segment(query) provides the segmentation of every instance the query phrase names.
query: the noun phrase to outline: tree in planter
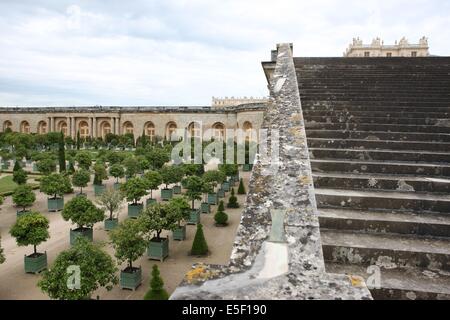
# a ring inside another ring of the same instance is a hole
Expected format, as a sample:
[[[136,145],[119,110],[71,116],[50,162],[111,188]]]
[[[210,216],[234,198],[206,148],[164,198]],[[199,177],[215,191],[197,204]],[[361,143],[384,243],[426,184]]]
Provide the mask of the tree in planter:
[[[90,168],[92,164],[92,160],[91,153],[88,151],[81,151],[76,154],[75,159],[77,162],[79,167],[88,171]]]
[[[63,132],[60,132],[60,137],[58,147],[58,152],[59,168],[59,172],[61,173],[66,171],[66,167],[65,150],[65,141]]]
[[[135,205],[137,205],[139,200],[144,196],[146,195],[146,191],[147,187],[145,180],[144,180],[140,178],[132,178],[125,183],[121,187],[122,192],[124,193],[128,202],[132,202]]]
[[[119,178],[123,178],[125,174],[125,171],[122,165],[116,163],[112,165],[109,170],[109,174],[113,177],[116,178],[116,184],[119,184]]]
[[[18,246],[23,246],[34,245],[34,255],[38,254],[37,253],[37,246],[51,237],[48,231],[49,225],[49,220],[44,216],[37,212],[33,212],[19,218],[15,224],[11,227],[10,234],[16,239]]]
[[[171,207],[166,204],[154,204],[156,205],[149,206],[144,210],[139,218],[141,222],[142,229],[149,244],[148,255],[150,259],[157,259],[163,261],[168,255],[169,246],[168,245],[168,238],[162,238],[161,234],[163,230],[174,231],[178,225],[177,216],[171,211]]]
[[[107,230],[113,229],[117,225],[118,219],[114,217],[114,213],[119,211],[121,207],[124,197],[122,192],[112,189],[107,189],[96,201],[101,207],[104,210],[109,214],[108,220],[109,220],[110,225],[109,227],[107,221],[105,221],[105,226]]]
[[[117,269],[110,255],[101,249],[98,245],[91,243],[84,239],[78,239],[75,245],[69,249],[60,253],[56,259],[50,270],[46,271],[38,284],[41,290],[47,294],[51,299],[70,300],[82,300],[89,299],[92,293],[100,287],[105,287],[109,292],[117,282],[117,278],[115,274]],[[68,272],[75,266],[80,267],[80,288],[72,288],[66,284],[72,284],[73,273]]]
[[[235,195],[234,188],[232,188],[231,193],[231,197],[230,195],[229,201],[227,205],[228,208],[239,208],[239,205],[237,197]]]
[[[191,251],[191,255],[202,256],[207,255],[208,253],[208,246],[206,240],[204,236],[202,224],[197,224],[197,228],[194,240],[192,246]]]
[[[222,201],[220,201],[219,205],[218,210],[214,217],[217,226],[227,226],[228,216],[224,211],[224,202]]]
[[[146,183],[147,187],[150,191],[150,199],[153,199],[153,195],[152,194],[153,190],[158,190],[160,185],[162,184],[162,176],[156,171],[149,171],[144,174],[144,179]]]
[[[203,178],[206,182],[211,183],[214,192],[218,184],[220,184],[224,181],[226,177],[224,173],[222,171],[216,170],[212,170],[214,171],[208,171],[204,173]]]
[[[104,215],[103,211],[95,206],[92,201],[84,197],[75,197],[67,203],[64,207],[62,212],[62,216],[65,221],[71,220],[72,223],[77,225],[77,229],[71,230],[71,244],[74,244],[76,239],[81,235],[88,237],[92,242],[93,225],[97,222],[103,221]]]
[[[191,200],[192,210],[195,210],[195,200],[201,200],[202,198],[202,194],[204,186],[204,182],[203,179],[197,176],[191,176],[183,180],[183,186],[187,189],[186,196]]]
[[[246,190],[243,182],[243,180],[241,177],[238,189],[238,195],[244,195],[246,194]]]
[[[83,193],[83,188],[87,186],[90,181],[90,172],[84,169],[80,169],[74,173],[72,177],[72,183],[75,187],[79,187],[81,189],[80,190],[79,194],[82,195]]]
[[[165,150],[160,148],[155,147],[145,154],[147,158],[154,170],[161,169],[164,165],[166,163],[171,160],[170,159],[170,153]]]
[[[103,180],[107,179],[109,177],[108,176],[104,163],[99,162],[95,164],[94,169],[94,178],[93,185],[94,183],[95,194],[98,195],[104,191]]]
[[[124,288],[134,289],[141,284],[142,278],[141,269],[133,267],[133,262],[143,255],[147,247],[147,241],[144,239],[141,226],[138,220],[127,219],[114,230],[110,234],[110,238],[115,251],[115,256],[120,263],[127,262],[127,267],[121,273],[120,285]]]
[[[68,177],[64,175],[54,173],[50,175],[42,177],[40,184],[40,191],[46,194],[52,198],[48,199],[53,202],[53,200],[58,202],[58,204],[55,204],[56,208],[50,207],[50,201],[49,203],[49,210],[58,210],[62,209],[61,207],[62,203],[62,198],[64,194],[72,191],[71,185],[70,181]],[[61,200],[59,203],[58,200]]]
[[[178,177],[175,176],[176,172],[176,170],[174,170],[174,166],[164,166],[160,171],[160,173],[162,177],[163,182],[165,185],[165,189],[169,189],[169,184],[177,183]]]
[[[11,227],[10,234],[16,239],[18,246],[26,246],[33,245],[34,249],[33,253],[25,258],[25,271],[35,273],[47,268],[47,258],[46,254],[38,253],[37,248],[38,245],[50,238],[50,235],[48,231],[49,227],[49,220],[38,212],[32,212],[32,213],[19,217],[16,223]]]
[[[80,133],[81,132],[77,131],[76,142],[76,149],[79,150],[80,150],[81,146],[81,138]]]
[[[222,164],[224,165],[220,165],[220,169],[219,170],[223,172],[227,177],[235,176],[239,171],[238,165],[232,164]]]
[[[22,209],[21,213],[23,213],[27,212],[26,208],[32,206],[33,204],[36,200],[36,196],[31,187],[32,186],[24,185],[19,185],[15,190],[12,196],[13,202],[16,206],[21,207]]]
[[[138,173],[139,169],[139,163],[135,157],[130,156],[123,161],[123,166],[125,167],[125,171],[126,177],[131,178],[135,176]]]
[[[191,214],[191,210],[190,206],[185,197],[179,197],[171,199],[166,205],[166,208],[171,216],[172,214],[172,219],[177,223],[177,227],[173,231],[173,236],[174,240],[182,241],[186,239],[186,225],[181,223],[184,221],[185,222],[189,221]]]
[[[153,265],[152,272],[152,278],[150,282],[150,285],[151,289],[145,294],[144,299],[145,300],[167,300],[169,299],[169,295],[165,289],[164,288],[164,282],[160,275],[159,269],[158,269],[157,265]]]
[[[172,183],[177,183],[175,184],[179,185],[180,181],[181,183],[185,174],[183,166],[179,165],[173,165],[171,169],[172,173],[174,177],[174,182]]]
[[[20,169],[13,172],[13,180],[16,184],[21,185],[22,185],[26,184],[28,176],[27,172],[22,169]]]
[[[44,175],[48,175],[56,171],[56,163],[53,158],[49,157],[50,156],[45,156],[45,157],[38,161],[36,165],[37,166],[37,170],[43,174]]]

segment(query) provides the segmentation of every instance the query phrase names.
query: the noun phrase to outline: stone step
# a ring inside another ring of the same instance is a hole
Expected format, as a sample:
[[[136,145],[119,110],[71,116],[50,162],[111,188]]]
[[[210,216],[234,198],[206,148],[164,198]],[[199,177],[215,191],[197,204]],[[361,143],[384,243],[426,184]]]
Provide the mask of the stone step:
[[[306,109],[308,110],[303,110],[303,114],[305,118],[319,117],[346,119],[355,118],[369,118],[373,117],[378,118],[392,118],[397,119],[401,118],[416,119],[420,119],[424,120],[429,119],[446,119],[450,118],[450,113],[448,112],[441,113],[433,112],[419,112],[403,111],[397,112],[394,110],[388,111],[390,112],[382,111],[367,110],[365,111],[356,111],[328,110],[310,110]]]
[[[339,208],[343,209],[347,208],[357,210],[385,210],[403,212],[416,212],[445,213],[450,215],[450,195],[445,195],[425,194],[410,192],[395,192],[375,191],[328,189],[315,189],[317,205],[321,208]]]
[[[450,271],[450,239],[410,236],[404,235],[355,233],[350,231],[339,231],[321,228],[321,235],[324,258],[327,262],[335,263],[366,266],[377,265],[386,269],[405,268],[423,268],[435,270]]]
[[[390,107],[388,106],[397,107],[407,107],[414,106],[420,108],[447,108],[449,104],[448,101],[442,101],[438,102],[434,101],[420,100],[411,101],[407,100],[398,101],[390,100],[385,101],[379,100],[380,101],[370,100],[359,100],[355,101],[343,100],[334,100],[332,101],[323,99],[319,97],[314,97],[304,96],[301,97],[302,103],[308,106],[321,105],[330,105],[334,106],[343,105],[350,106],[354,105],[356,106],[365,105],[371,107]]]
[[[307,103],[302,104],[302,108],[304,112],[315,111],[325,111],[340,112],[344,111],[349,112],[381,112],[388,113],[392,112],[403,113],[413,112],[420,113],[429,113],[427,112],[450,114],[450,107],[434,107],[431,109],[427,107],[405,106],[376,106],[358,105],[332,104],[334,105],[326,104],[322,105]]]
[[[306,122],[305,124],[307,131],[308,129],[319,130],[331,130],[354,131],[366,131],[373,132],[371,131],[384,132],[405,132],[418,133],[422,132],[427,133],[450,133],[450,121],[447,126],[443,121],[441,125],[431,126],[433,125],[410,125],[388,124],[359,123],[334,123],[312,122]]]
[[[394,150],[423,151],[450,152],[450,143],[440,142],[437,143],[421,141],[400,141],[378,140],[334,139],[333,140],[320,138],[308,138],[307,140],[309,148],[346,149],[358,149],[362,150],[367,149],[374,150]]]
[[[359,232],[372,233],[384,233],[440,237],[449,237],[450,233],[450,215],[446,214],[424,213],[419,213],[409,212],[407,213],[383,211],[367,211],[359,210],[319,208],[320,222],[321,228]]]
[[[361,124],[387,124],[410,125],[420,126],[425,125],[432,126],[439,125],[443,123],[450,123],[450,119],[446,118],[442,119],[420,118],[406,118],[380,117],[374,117],[370,116],[362,117],[356,117],[332,116],[311,116],[305,115],[305,119],[307,123],[311,122],[322,123],[347,123],[354,124],[352,123]]]
[[[450,194],[450,177],[446,179],[422,176],[403,176],[396,174],[391,175],[381,174],[357,174],[345,173],[313,172],[314,184],[316,188],[333,189],[356,190],[381,191],[410,191],[426,193],[437,193]]]
[[[450,162],[450,158],[447,153],[429,152],[422,151],[422,152],[402,150],[401,151],[389,150],[376,150],[366,149],[364,150],[348,149],[318,148],[309,148],[311,158],[316,159],[331,160],[336,159],[347,160],[370,161],[388,161],[386,162],[395,161],[403,162],[432,163],[441,164]]]
[[[376,283],[373,271],[361,266],[330,263],[326,263],[326,269],[327,273],[344,274],[351,276],[359,276],[365,279],[366,283],[369,283],[369,288],[374,299],[379,300],[450,300],[450,274],[440,271],[431,271],[418,268],[388,269],[380,268],[380,283]]]
[[[308,129],[306,133],[308,138],[335,139],[365,140],[381,140],[404,141],[416,141],[439,142],[450,142],[450,134],[428,133],[420,133],[398,132],[388,132],[366,131],[353,131],[331,130],[314,130]]]

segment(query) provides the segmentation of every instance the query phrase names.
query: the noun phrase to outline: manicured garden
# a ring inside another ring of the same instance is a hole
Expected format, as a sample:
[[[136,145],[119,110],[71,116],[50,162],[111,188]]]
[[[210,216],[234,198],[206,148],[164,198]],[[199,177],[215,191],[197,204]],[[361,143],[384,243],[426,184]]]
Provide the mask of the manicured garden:
[[[189,242],[185,255],[194,259],[210,257],[217,246],[208,246],[209,239],[204,233],[214,228],[226,231],[230,226],[229,210],[233,211],[243,206],[237,195],[245,197],[245,186],[238,165],[220,165],[216,168],[205,172],[204,165],[188,163],[174,164],[170,160],[173,143],[151,141],[144,136],[132,143],[124,137],[114,137],[119,141],[129,141],[123,145],[104,141],[95,143],[77,140],[73,143],[58,133],[52,133],[44,137],[8,133],[0,135],[2,163],[10,161],[9,170],[14,162],[13,175],[0,178],[0,194],[3,183],[16,209],[17,221],[10,229],[10,235],[15,238],[18,246],[33,246],[33,252],[24,257],[24,273],[41,273],[38,287],[52,299],[88,299],[100,289],[107,291],[119,287],[125,290],[136,290],[145,285],[141,258],[158,261],[159,268],[152,268],[152,281],[145,299],[168,298],[159,272],[171,255],[171,248],[179,248],[178,243]],[[60,252],[50,252],[56,257],[50,265],[45,245],[52,237],[48,215],[59,215],[74,227],[67,229],[67,243],[71,245]],[[67,275],[63,275],[64,269],[75,262],[80,264],[81,272],[92,276],[81,280],[83,290],[71,290],[59,284],[67,279]],[[33,171],[40,172],[38,199],[46,195],[45,206],[39,202],[40,212],[35,209],[37,197],[26,176]],[[96,225],[108,233],[106,247],[102,247],[96,239],[98,231]],[[5,257],[4,250],[0,248],[0,263]],[[84,257],[91,257],[87,261],[75,260]],[[122,209],[126,210],[126,217],[121,216]],[[235,227],[239,220],[233,217]]]

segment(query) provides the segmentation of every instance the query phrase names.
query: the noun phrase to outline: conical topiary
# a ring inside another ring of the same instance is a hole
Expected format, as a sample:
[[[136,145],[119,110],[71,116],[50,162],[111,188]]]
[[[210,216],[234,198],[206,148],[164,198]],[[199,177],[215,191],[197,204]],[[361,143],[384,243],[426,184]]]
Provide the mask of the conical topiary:
[[[160,275],[159,269],[158,269],[157,265],[153,265],[152,273],[152,277],[150,283],[150,288],[144,297],[144,300],[168,300],[169,296],[167,292],[164,288],[164,282]]]
[[[191,254],[194,255],[198,255],[202,256],[208,254],[208,246],[205,238],[203,233],[202,224],[198,224],[194,240],[192,245]]]
[[[246,190],[243,182],[243,180],[241,177],[238,189],[238,195],[244,195],[246,194]]]
[[[15,172],[22,169],[22,168],[18,160],[15,160],[14,166],[13,168],[13,172]]]
[[[239,205],[237,197],[235,196],[235,192],[233,187],[231,191],[231,197],[230,195],[229,201],[227,205],[228,208],[239,208]]]
[[[224,211],[224,205],[223,201],[220,201],[220,202],[217,213],[216,213],[214,217],[215,221],[218,226],[223,226],[227,225],[228,217],[228,216]]]

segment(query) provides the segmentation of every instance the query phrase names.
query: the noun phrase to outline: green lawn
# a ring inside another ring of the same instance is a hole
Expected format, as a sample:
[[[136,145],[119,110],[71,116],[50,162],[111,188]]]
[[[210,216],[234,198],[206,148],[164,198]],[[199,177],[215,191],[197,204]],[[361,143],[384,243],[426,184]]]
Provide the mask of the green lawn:
[[[14,178],[11,176],[6,176],[1,178],[0,179],[0,194],[2,194],[14,191],[14,190],[17,186],[17,185],[12,179]]]
[[[17,185],[13,180],[12,181],[13,177],[12,175],[8,175],[1,178],[0,179],[0,195],[4,195],[8,196],[11,195],[14,190],[17,186]],[[35,189],[39,188],[39,185],[35,183],[29,183],[33,189]]]

